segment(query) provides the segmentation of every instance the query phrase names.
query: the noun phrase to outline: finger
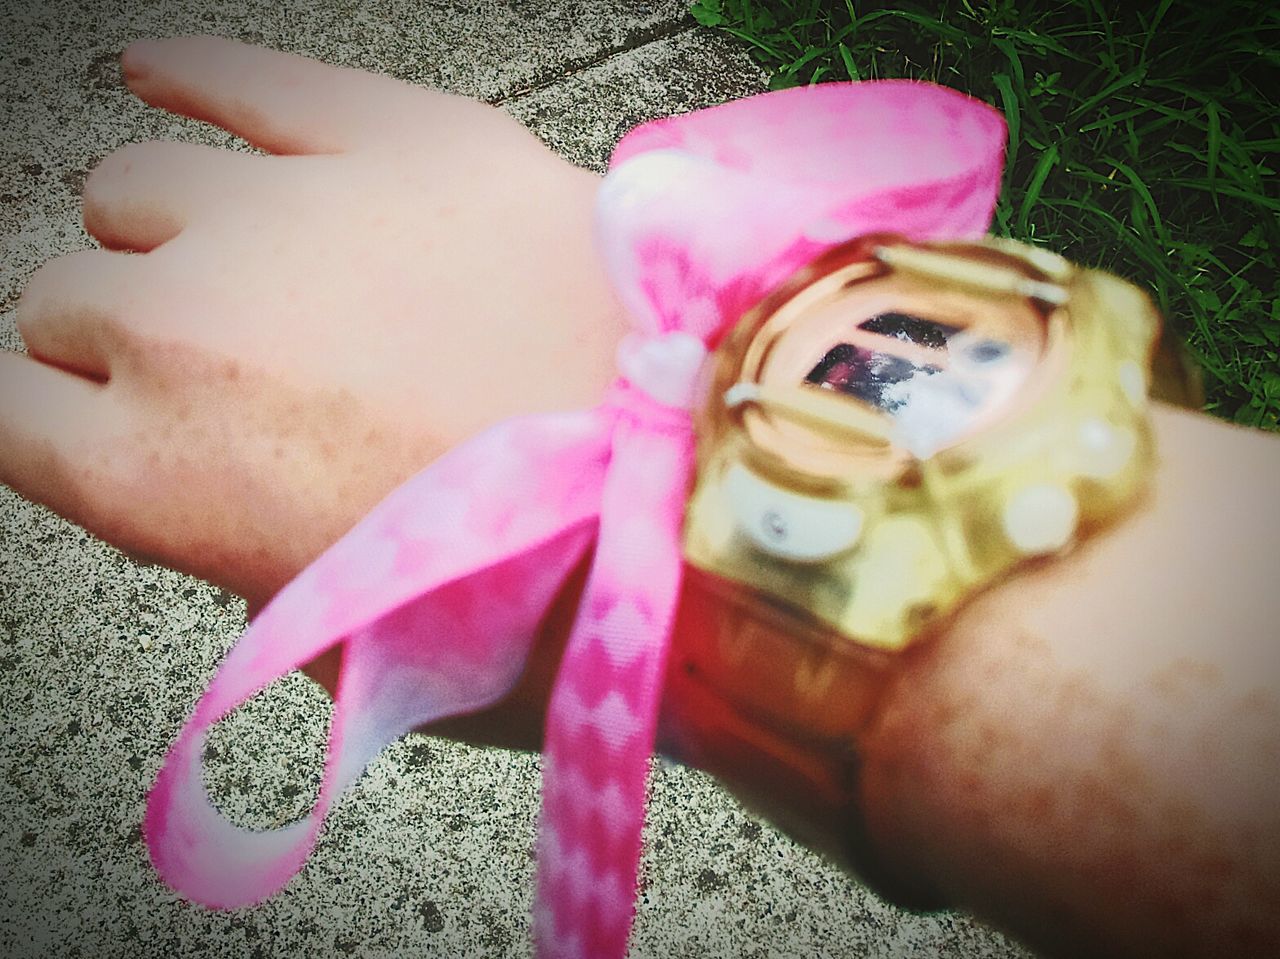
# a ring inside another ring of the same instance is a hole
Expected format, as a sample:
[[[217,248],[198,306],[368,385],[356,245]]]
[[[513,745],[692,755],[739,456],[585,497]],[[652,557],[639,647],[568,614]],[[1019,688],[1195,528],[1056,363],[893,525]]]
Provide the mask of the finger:
[[[114,424],[114,403],[104,386],[54,368],[19,353],[0,351],[0,480],[31,500],[45,505],[76,522],[90,523],[100,510],[93,502],[94,491],[103,487],[94,477],[104,464],[95,458],[95,450],[103,450],[118,431]]]
[[[125,337],[124,319],[140,307],[139,294],[144,290],[141,275],[143,257],[102,251],[82,251],[47,262],[33,275],[16,306],[17,327],[33,358],[82,376],[104,381],[110,378],[114,361],[120,356]]]
[[[106,157],[89,175],[83,191],[83,213],[86,230],[106,248],[116,250],[149,251],[174,238],[192,220],[208,209],[217,208],[246,187],[252,165],[264,158],[194,144],[171,142],[130,144]]]
[[[275,154],[340,153],[366,139],[372,129],[388,125],[388,112],[414,89],[391,79],[348,68],[333,67],[300,56],[265,49],[217,37],[198,36],[134,42],[122,55],[123,74],[129,87],[148,104],[216,124]]]

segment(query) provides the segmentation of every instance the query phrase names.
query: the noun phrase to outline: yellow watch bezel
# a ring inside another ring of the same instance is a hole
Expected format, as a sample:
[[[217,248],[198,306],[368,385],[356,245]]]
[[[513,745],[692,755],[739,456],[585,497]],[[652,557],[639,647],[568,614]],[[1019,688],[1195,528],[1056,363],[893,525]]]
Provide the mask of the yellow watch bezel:
[[[1003,240],[925,244],[872,235],[834,249],[795,274],[739,321],[714,350],[705,402],[696,412],[698,470],[686,517],[684,549],[687,561],[760,602],[791,610],[798,624],[847,642],[890,652],[902,649],[974,592],[1029,559],[1061,552],[1133,507],[1153,469],[1154,451],[1148,396],[1152,356],[1162,322],[1150,300],[1136,287],[1108,274],[1076,267],[1052,253]],[[765,359],[818,310],[829,310],[844,297],[868,296],[873,283],[876,297],[969,299],[1016,326],[1034,316],[1041,325],[1036,366],[1008,409],[937,451],[913,452],[896,442],[886,417],[851,398],[768,382]],[[772,516],[795,517],[807,536],[784,548],[786,523],[766,528],[762,516],[772,502]]]

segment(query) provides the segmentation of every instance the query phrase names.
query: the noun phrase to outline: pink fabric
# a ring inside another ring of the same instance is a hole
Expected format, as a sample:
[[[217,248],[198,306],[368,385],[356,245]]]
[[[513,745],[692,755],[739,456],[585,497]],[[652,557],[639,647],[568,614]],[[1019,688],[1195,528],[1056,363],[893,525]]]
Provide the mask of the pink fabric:
[[[230,908],[258,902],[282,887],[306,860],[331,802],[387,743],[431,720],[484,708],[504,697],[521,673],[539,622],[570,571],[595,543],[591,572],[552,695],[547,730],[534,935],[540,957],[623,956],[632,922],[646,780],[681,573],[680,530],[692,466],[693,442],[689,413],[706,344],[786,275],[834,243],[872,231],[890,231],[918,239],[980,235],[988,225],[999,182],[1004,126],[995,111],[949,90],[904,81],[791,89],[641,126],[622,140],[598,198],[599,243],[617,292],[637,329],[618,351],[622,376],[595,410],[514,419],[487,431],[438,460],[394,493],[275,597],[231,651],[170,752],[149,799],[143,832],[157,870],[179,893],[212,907]],[[211,806],[200,777],[206,730],[271,682],[336,645],[342,647],[342,665],[320,798],[308,818],[278,830],[250,831],[233,826]]]

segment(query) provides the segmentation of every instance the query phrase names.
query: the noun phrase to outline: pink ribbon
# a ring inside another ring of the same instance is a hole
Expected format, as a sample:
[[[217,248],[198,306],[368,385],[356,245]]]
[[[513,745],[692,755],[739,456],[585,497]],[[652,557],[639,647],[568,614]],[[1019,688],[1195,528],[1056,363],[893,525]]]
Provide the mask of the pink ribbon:
[[[772,93],[639,127],[620,142],[598,198],[599,243],[616,290],[637,329],[619,348],[620,378],[594,410],[524,417],[499,424],[457,448],[405,483],[275,597],[232,649],[172,748],[149,798],[143,833],[162,879],[188,898],[219,909],[253,904],[279,890],[306,861],[331,802],[387,743],[433,720],[485,708],[506,696],[521,674],[540,622],[569,574],[595,542],[592,566],[549,704],[534,932],[540,957],[623,957],[632,923],[647,771],[654,744],[662,680],[681,583],[680,529],[694,460],[690,408],[707,346],[776,283],[831,245],[882,230],[915,239],[974,237],[989,225],[1001,171],[1004,124],[998,113],[957,93],[929,85],[890,81],[810,87]],[[234,826],[211,805],[200,778],[206,730],[270,683],[337,645],[342,661],[319,801],[305,819],[279,829],[255,832]]]

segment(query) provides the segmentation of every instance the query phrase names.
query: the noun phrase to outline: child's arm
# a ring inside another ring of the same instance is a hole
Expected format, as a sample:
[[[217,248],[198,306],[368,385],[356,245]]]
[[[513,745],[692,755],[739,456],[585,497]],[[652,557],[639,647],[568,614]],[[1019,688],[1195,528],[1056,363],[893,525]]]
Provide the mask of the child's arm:
[[[1183,412],[1157,407],[1156,428],[1161,460],[1152,497],[1138,513],[1061,560],[1027,572],[979,597],[939,641],[918,651],[891,692],[866,753],[865,806],[877,845],[905,876],[928,877],[950,901],[1011,930],[1041,950],[1053,955],[1280,955],[1280,513],[1272,505],[1280,468],[1280,439]]]
[[[266,147],[300,155],[266,158],[151,144],[110,157],[86,187],[86,224],[109,247],[153,251],[137,258],[95,251],[48,265],[20,304],[21,328],[36,358],[0,355],[0,478],[126,549],[221,583],[260,604],[404,477],[484,424],[521,411],[593,404],[613,372],[613,347],[625,326],[596,263],[588,225],[596,180],[558,160],[496,110],[377,78],[219,41],[179,41],[133,47],[125,60],[130,85],[150,102],[215,121]],[[949,634],[914,653],[865,749],[866,810],[874,841],[889,866],[1049,951],[1130,954],[1139,950],[1267,954],[1280,950],[1279,673],[1275,643],[1280,536],[1270,488],[1280,466],[1276,440],[1163,410],[1156,417],[1163,462],[1148,508],[1078,552],[992,590],[969,607]],[[503,710],[443,729],[475,739],[531,746],[573,598],[568,594],[544,637],[534,670]]]

